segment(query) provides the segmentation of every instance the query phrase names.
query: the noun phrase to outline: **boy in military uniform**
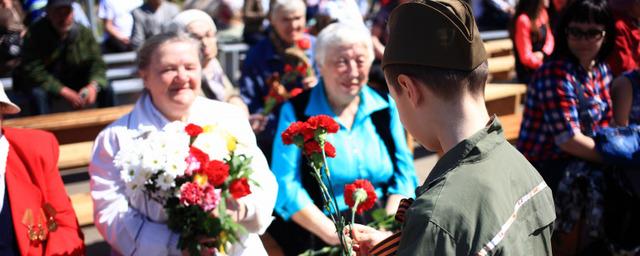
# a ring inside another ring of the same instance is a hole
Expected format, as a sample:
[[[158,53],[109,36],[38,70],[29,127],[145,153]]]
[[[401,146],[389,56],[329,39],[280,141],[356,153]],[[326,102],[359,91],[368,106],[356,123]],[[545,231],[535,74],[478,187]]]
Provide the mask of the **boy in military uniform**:
[[[522,155],[504,139],[500,122],[495,115],[490,117],[485,106],[484,89],[488,73],[485,49],[468,4],[459,0],[436,0],[409,3],[398,6],[390,16],[389,24],[390,38],[384,54],[382,65],[391,94],[397,104],[401,120],[407,129],[422,145],[431,150],[445,152],[428,176],[424,184],[416,190],[416,199],[411,205],[409,200],[402,203],[409,209],[398,209],[404,220],[402,232],[393,235],[360,225],[354,227],[353,246],[360,255],[386,255],[396,249],[398,255],[550,255],[552,227],[555,216],[551,191],[538,173]]]

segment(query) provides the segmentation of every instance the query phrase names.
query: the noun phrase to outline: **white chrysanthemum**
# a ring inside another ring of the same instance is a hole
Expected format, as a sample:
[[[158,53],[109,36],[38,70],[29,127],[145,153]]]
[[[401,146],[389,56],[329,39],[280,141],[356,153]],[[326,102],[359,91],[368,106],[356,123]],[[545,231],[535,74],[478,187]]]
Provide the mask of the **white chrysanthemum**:
[[[187,167],[187,164],[185,160],[186,155],[185,157],[177,158],[171,158],[167,159],[167,161],[166,166],[164,170],[166,175],[169,175],[175,178],[175,177],[184,175],[184,173]]]
[[[184,130],[186,126],[186,124],[182,122],[178,121],[173,121],[175,122],[168,123],[162,130],[168,133],[184,133]]]
[[[170,190],[174,185],[175,187],[175,177],[167,173],[163,173],[158,176],[156,180],[156,187],[160,188],[162,191],[166,191]],[[164,194],[166,193],[161,193]]]
[[[166,156],[164,152],[158,151],[148,151],[150,152],[145,152],[141,165],[143,170],[147,170],[153,174],[157,173],[158,171],[163,170],[166,166]]]

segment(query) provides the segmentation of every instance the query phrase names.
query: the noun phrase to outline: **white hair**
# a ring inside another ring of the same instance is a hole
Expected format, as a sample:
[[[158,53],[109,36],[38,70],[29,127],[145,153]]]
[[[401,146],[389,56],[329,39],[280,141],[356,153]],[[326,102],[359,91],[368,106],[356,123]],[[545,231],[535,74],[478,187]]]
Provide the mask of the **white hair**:
[[[326,60],[327,51],[338,46],[347,45],[354,45],[359,44],[366,47],[367,56],[367,60],[370,64],[374,59],[374,53],[371,35],[364,25],[362,26],[344,23],[333,23],[323,29],[318,36],[315,45],[315,59],[316,63],[319,67],[323,66]]]
[[[217,28],[212,18],[205,12],[200,10],[194,9],[190,9],[181,12],[174,17],[170,22],[165,24],[163,28],[163,32],[174,32],[174,33],[179,31],[187,33],[187,27],[192,23],[196,21],[201,21],[212,27],[214,32],[216,32]]]
[[[271,5],[269,9],[269,17],[272,18],[276,15],[277,15],[283,12],[291,12],[301,10],[305,12],[306,14],[306,6],[305,2],[302,1],[304,0],[272,0]]]

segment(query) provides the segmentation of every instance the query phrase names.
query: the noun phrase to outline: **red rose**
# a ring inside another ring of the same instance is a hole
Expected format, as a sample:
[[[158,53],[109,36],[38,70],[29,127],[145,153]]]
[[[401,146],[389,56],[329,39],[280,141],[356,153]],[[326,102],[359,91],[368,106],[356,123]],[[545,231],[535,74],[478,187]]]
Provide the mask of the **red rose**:
[[[291,65],[287,64],[284,66],[284,72],[287,73],[291,72],[293,69],[293,67]]]
[[[319,115],[311,117],[305,122],[309,124],[310,128],[315,130],[320,128],[324,128],[325,129],[327,133],[335,133],[339,130],[339,126],[337,122],[330,117],[326,115]]]
[[[299,135],[301,135],[303,127],[304,127],[304,123],[302,122],[296,121],[298,122],[291,123],[289,126],[281,135],[283,142],[286,145],[293,144],[295,141],[295,137]]]
[[[229,166],[225,163],[217,160],[213,160],[208,163],[206,167],[202,169],[202,174],[207,176],[208,183],[216,187],[220,187],[226,180],[229,175]]]
[[[190,123],[185,128],[186,133],[190,136],[193,137],[195,137],[204,131],[203,130],[200,126]]]
[[[231,182],[230,186],[229,187],[230,192],[235,199],[238,199],[250,194],[251,194],[250,187],[247,178],[240,178]]]
[[[186,206],[195,205],[200,205],[202,202],[202,198],[204,197],[204,193],[201,187],[197,184],[193,182],[188,182],[183,184],[180,188],[180,203]]]
[[[371,209],[374,205],[377,199],[377,195],[373,186],[368,180],[360,179],[350,184],[345,185],[344,196],[345,203],[353,210],[354,205],[358,200],[358,204],[356,212],[361,215],[365,211]]]
[[[303,38],[296,41],[296,43],[297,47],[303,50],[306,50],[310,48],[311,46],[311,44],[310,40],[306,37]]]
[[[305,155],[311,155],[315,153],[322,154],[320,147],[318,142],[314,140],[308,140],[310,141],[305,142],[304,146],[303,151]],[[324,145],[325,153],[326,157],[333,158],[336,156],[336,151],[333,145],[327,141]]]
[[[289,97],[291,98],[295,97],[303,92],[303,89],[299,88],[296,88],[292,89],[289,93]]]

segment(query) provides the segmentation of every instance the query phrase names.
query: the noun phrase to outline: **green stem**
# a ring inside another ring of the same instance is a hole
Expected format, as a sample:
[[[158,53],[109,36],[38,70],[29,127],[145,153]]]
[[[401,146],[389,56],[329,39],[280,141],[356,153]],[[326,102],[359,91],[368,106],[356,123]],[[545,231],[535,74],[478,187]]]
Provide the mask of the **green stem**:
[[[323,143],[319,143],[321,148],[324,165],[326,178],[329,184],[329,193],[335,212],[329,214],[335,214],[337,218],[341,215],[339,209],[333,188],[332,181],[330,177],[330,171],[327,160],[326,153],[324,147],[324,141]],[[338,225],[336,221],[336,227],[337,231],[343,251],[343,255],[350,255],[352,250],[346,241],[346,239],[343,233],[344,228],[343,223]]]

